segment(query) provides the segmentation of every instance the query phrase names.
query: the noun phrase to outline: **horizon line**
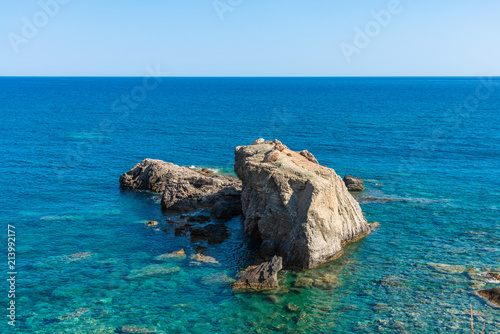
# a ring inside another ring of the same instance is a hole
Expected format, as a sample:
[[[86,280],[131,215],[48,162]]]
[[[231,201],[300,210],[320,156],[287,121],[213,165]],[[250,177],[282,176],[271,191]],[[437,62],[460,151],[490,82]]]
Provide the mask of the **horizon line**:
[[[163,78],[462,78],[485,77],[500,77],[500,75],[490,75],[480,74],[478,75],[369,75],[337,76],[270,76],[157,76]],[[0,75],[0,78],[142,78],[148,75]]]

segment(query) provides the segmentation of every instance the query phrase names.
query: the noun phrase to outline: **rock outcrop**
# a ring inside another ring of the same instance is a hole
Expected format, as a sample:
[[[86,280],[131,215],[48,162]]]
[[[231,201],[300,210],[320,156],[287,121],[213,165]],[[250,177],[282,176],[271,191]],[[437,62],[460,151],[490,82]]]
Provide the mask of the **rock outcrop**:
[[[355,177],[351,175],[346,175],[343,180],[346,186],[349,191],[363,191],[364,189],[364,182],[361,178]]]
[[[486,300],[496,307],[500,307],[500,287],[496,287],[496,288],[484,290],[477,291],[477,295],[478,295]]]
[[[279,288],[278,278],[277,275],[278,271],[282,269],[282,258],[280,257],[274,256],[269,262],[265,262],[259,265],[255,268],[249,269],[243,272],[242,276],[232,284],[233,289],[242,290],[261,290],[274,289]]]
[[[217,203],[217,209],[211,214],[217,218],[228,218],[241,213],[241,183],[237,178],[227,175],[201,173],[186,167],[181,167],[174,164],[158,160],[150,159],[146,159],[137,164],[129,171],[120,177],[120,184],[125,187],[149,190],[163,194],[161,202],[164,209],[174,209],[181,210],[201,208],[213,208]]]
[[[261,239],[260,253],[267,258],[277,255],[282,257],[284,265],[305,268],[311,268],[340,256],[344,244],[355,241],[367,235],[370,229],[358,203],[349,193],[343,181],[332,169],[319,165],[312,154],[304,151],[300,153],[292,151],[277,141],[260,143],[256,141],[253,145],[237,147],[235,151],[235,172],[243,182],[242,199],[245,232]]]

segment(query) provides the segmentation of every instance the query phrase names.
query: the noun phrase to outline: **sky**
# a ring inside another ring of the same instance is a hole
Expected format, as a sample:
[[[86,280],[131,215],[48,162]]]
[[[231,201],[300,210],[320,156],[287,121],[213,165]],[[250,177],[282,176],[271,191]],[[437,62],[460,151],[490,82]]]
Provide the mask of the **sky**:
[[[145,76],[151,68],[165,76],[459,76],[500,75],[500,0],[467,1],[463,0],[308,0],[150,0],[146,1],[116,0],[22,0],[0,0],[0,76]]]

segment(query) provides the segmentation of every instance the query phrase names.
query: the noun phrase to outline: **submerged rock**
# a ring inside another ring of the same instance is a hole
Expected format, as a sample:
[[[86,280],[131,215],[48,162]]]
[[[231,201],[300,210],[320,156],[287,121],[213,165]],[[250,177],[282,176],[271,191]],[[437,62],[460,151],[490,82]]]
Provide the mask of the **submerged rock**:
[[[226,285],[231,284],[235,282],[235,280],[224,273],[214,273],[216,274],[211,274],[204,276],[201,280],[204,285]]]
[[[462,265],[453,265],[438,263],[428,263],[428,265],[432,267],[437,271],[443,273],[459,274],[464,272],[466,271],[466,267]]]
[[[342,255],[342,247],[347,243],[355,241],[369,234],[370,229],[358,203],[349,193],[342,180],[332,169],[318,165],[302,154],[281,146],[274,142],[267,143],[236,147],[235,172],[243,183],[242,200],[244,217],[244,228],[247,233],[262,241],[260,248],[261,255],[268,258],[274,255],[282,256],[284,265],[306,268],[311,268]]]
[[[160,261],[167,261],[173,259],[182,259],[186,258],[185,250],[183,249],[180,250],[175,252],[160,255],[156,257],[155,256],[155,260]]]
[[[274,289],[279,288],[278,278],[277,275],[278,271],[282,269],[282,258],[275,256],[269,262],[265,262],[259,265],[255,268],[247,270],[238,278],[236,282],[232,284],[233,289],[242,290],[259,290]]]
[[[199,262],[209,263],[214,264],[220,264],[215,258],[198,253],[199,254],[194,254],[190,257],[193,259]]]
[[[67,313],[58,317],[57,319],[61,321],[70,320],[68,319],[78,318],[87,313],[91,311],[90,310],[89,308],[82,308],[73,312]]]
[[[161,202],[164,209],[177,209],[182,210],[205,207],[210,208],[216,203],[221,200],[228,202],[236,202],[235,205],[240,203],[241,182],[232,176],[215,174],[207,175],[185,167],[181,167],[164,161],[151,159],[146,159],[137,164],[129,171],[121,176],[119,181],[122,186],[137,189],[151,190],[159,193],[163,193]]]
[[[355,177],[351,175],[346,175],[343,180],[346,186],[349,191],[363,191],[364,189],[364,182],[361,178]]]
[[[150,329],[142,327],[134,326],[120,326],[122,327],[117,328],[115,332],[117,333],[128,334],[152,334],[157,333],[156,329]]]
[[[323,276],[313,280],[312,286],[323,290],[328,290],[332,289],[336,287],[340,284],[340,282],[338,278],[334,276]]]
[[[477,295],[488,301],[488,302],[497,307],[500,307],[500,287],[495,287],[497,288],[483,290],[477,291]]]
[[[76,252],[78,253],[74,253],[67,256],[67,260],[70,261],[76,261],[86,259],[92,256],[92,253],[88,252]]]
[[[176,267],[171,267],[159,264],[153,264],[140,269],[135,269],[131,271],[130,275],[127,276],[128,279],[135,279],[144,277],[149,276],[154,276],[167,275],[181,271],[180,270],[180,268]]]
[[[312,285],[314,280],[312,278],[304,277],[303,278],[299,278],[294,281],[293,285],[294,287],[303,288],[310,288]]]

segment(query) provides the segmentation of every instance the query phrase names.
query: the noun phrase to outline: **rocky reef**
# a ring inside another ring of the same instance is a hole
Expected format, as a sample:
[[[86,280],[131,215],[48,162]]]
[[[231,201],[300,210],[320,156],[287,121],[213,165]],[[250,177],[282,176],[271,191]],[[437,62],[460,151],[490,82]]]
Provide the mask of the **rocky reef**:
[[[345,244],[356,241],[370,233],[370,226],[364,217],[358,202],[352,197],[342,179],[334,170],[320,165],[312,153],[306,150],[295,152],[279,141],[265,141],[259,138],[251,145],[237,147],[235,151],[235,171],[239,179],[229,175],[220,175],[206,169],[198,171],[159,160],[145,159],[119,178],[123,187],[151,190],[162,194],[162,209],[185,210],[209,209],[212,217],[219,220],[228,219],[243,213],[245,232],[258,242],[260,255],[269,262],[272,268],[277,268],[275,256],[279,258],[279,265],[302,268],[311,268],[339,257]],[[185,217],[181,215],[182,224],[175,227],[175,236],[190,236],[192,242],[206,241],[210,244],[222,243],[229,235],[223,222],[207,223],[211,221],[210,217],[199,215]],[[157,221],[149,221],[146,226],[158,226]],[[358,184],[361,179],[351,178]],[[252,280],[247,278],[247,284]]]
[[[282,257],[284,265],[303,268],[311,268],[338,257],[342,254],[342,247],[347,243],[355,241],[370,233],[370,229],[358,203],[349,193],[341,177],[336,174],[334,170],[320,165],[311,153],[306,151],[294,152],[277,140],[270,141],[256,140],[253,145],[237,147],[235,151],[235,172],[243,182],[242,199],[245,232],[261,240],[260,254],[268,259],[275,255]]]
[[[136,165],[129,171],[121,176],[119,181],[122,186],[137,189],[149,190],[163,194],[161,204],[164,209],[189,210],[189,209],[206,208],[213,209],[211,213],[215,218],[229,218],[241,213],[241,202],[240,198],[241,188],[241,181],[229,175],[223,175],[212,173],[208,173],[204,170],[198,171],[159,160],[151,159],[146,159]]]

